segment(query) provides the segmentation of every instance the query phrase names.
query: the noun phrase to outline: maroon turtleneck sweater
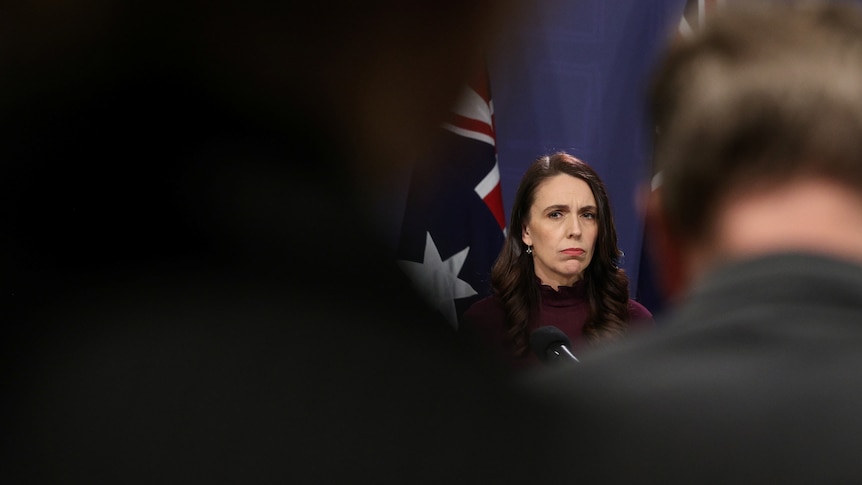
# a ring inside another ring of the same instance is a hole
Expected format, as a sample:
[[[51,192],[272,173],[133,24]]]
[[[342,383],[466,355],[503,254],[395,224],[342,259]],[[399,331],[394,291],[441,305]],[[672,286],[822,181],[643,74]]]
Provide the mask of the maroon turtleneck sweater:
[[[514,343],[506,334],[504,309],[497,297],[492,295],[475,303],[465,312],[460,331],[474,338],[496,358],[500,358],[503,364],[515,370],[531,368],[542,364],[530,350],[523,356],[516,356],[514,352]],[[582,279],[570,287],[560,286],[558,291],[549,286],[539,284],[541,303],[538,320],[531,323],[527,330],[527,334],[542,326],[556,326],[570,338],[573,352],[577,355],[579,350],[588,345],[583,330],[589,311],[585,284]],[[652,314],[641,304],[633,300],[629,300],[629,324],[633,327],[651,326],[653,322]]]

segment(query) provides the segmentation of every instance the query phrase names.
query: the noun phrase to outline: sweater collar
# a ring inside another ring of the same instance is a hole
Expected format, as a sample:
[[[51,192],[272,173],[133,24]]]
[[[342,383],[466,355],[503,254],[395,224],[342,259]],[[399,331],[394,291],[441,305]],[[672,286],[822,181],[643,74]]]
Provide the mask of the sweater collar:
[[[561,286],[555,291],[553,287],[541,283],[537,277],[536,281],[539,288],[542,300],[547,305],[558,307],[563,307],[574,306],[582,303],[586,297],[586,286],[583,279],[576,282],[571,286]]]

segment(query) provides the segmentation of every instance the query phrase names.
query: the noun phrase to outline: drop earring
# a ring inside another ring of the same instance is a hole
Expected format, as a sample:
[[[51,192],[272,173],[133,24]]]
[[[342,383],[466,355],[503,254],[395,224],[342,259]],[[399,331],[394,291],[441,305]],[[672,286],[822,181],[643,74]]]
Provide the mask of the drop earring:
[[[528,246],[526,250],[526,253],[530,255],[532,255],[533,251],[532,246]]]

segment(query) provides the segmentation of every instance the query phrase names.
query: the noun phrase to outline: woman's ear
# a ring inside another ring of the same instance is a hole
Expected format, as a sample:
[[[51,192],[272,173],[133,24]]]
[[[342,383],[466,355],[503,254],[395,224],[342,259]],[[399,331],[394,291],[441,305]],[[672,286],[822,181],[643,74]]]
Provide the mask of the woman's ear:
[[[522,240],[526,246],[532,246],[532,240],[528,230],[527,226],[523,226],[522,231]]]

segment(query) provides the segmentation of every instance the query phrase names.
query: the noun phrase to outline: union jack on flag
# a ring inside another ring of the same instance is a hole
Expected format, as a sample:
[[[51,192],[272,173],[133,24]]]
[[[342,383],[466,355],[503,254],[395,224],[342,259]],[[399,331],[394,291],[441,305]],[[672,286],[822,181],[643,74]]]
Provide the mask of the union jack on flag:
[[[468,84],[461,98],[453,109],[449,120],[443,124],[438,142],[433,150],[415,163],[408,193],[397,256],[400,265],[415,284],[419,292],[457,328],[462,314],[474,302],[490,293],[489,275],[491,267],[503,244],[506,227],[497,157],[493,107],[487,70],[483,68]]]

